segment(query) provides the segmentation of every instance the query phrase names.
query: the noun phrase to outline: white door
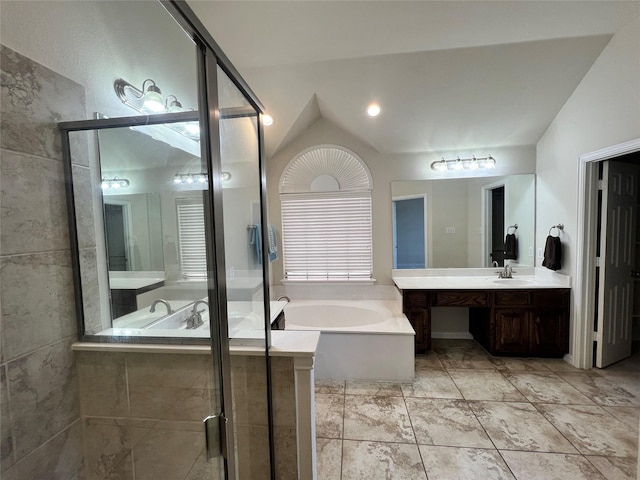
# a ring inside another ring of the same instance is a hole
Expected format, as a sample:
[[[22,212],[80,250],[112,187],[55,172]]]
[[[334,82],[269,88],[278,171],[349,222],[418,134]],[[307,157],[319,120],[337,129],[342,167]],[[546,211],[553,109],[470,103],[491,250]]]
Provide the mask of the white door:
[[[633,285],[631,271],[634,267],[636,228],[636,209],[638,181],[638,165],[604,161],[603,177],[601,239],[598,305],[598,320],[596,366],[602,368],[625,358],[631,355],[631,344]]]

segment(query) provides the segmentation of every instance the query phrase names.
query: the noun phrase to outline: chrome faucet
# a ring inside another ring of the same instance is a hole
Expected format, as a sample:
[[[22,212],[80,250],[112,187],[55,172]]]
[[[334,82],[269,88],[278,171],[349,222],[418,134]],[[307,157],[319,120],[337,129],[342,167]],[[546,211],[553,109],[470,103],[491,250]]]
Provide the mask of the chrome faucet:
[[[492,267],[499,267],[499,262],[495,260],[492,263]]]
[[[158,299],[153,301],[150,308],[150,312],[153,313],[155,312],[156,306],[160,303],[166,306],[167,310],[167,315],[174,313],[169,302],[163,299]]]
[[[198,300],[194,302],[193,307],[191,311],[191,315],[186,319],[186,329],[194,329],[200,327],[204,323],[201,317],[201,313],[205,311],[203,310],[198,311],[198,305],[202,303],[208,307],[208,303],[204,300]]]
[[[286,300],[287,302],[291,302],[291,299],[287,296],[281,296],[277,298],[276,301]]]
[[[508,279],[513,278],[513,272],[512,268],[510,264],[506,264],[505,263],[504,270],[499,272],[499,278],[506,278]]]

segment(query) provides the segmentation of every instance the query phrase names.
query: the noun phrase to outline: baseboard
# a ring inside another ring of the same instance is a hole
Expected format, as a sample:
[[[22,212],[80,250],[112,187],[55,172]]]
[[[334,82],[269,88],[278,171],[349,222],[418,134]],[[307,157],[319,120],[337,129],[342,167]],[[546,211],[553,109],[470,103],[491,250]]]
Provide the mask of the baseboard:
[[[571,354],[566,354],[563,356],[563,360],[573,366],[575,366],[573,359],[573,355]]]
[[[447,339],[473,339],[472,333],[466,332],[432,332],[432,338]]]

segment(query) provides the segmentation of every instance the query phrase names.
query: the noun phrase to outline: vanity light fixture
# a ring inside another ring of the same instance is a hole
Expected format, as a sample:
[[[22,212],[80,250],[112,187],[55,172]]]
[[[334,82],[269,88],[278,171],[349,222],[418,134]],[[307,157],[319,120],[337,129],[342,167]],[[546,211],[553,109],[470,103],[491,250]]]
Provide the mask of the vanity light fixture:
[[[110,178],[103,177],[101,181],[101,186],[104,191],[110,189],[114,190],[130,186],[130,182],[128,179],[116,177]]]
[[[274,121],[272,116],[267,114],[263,114],[262,117],[262,122],[264,126],[270,126],[272,125]]]
[[[162,96],[161,91],[153,79],[147,79],[143,82],[142,89],[139,89],[123,79],[117,79],[114,83],[114,88],[117,96],[124,104],[142,114],[161,113],[177,113],[185,111],[182,104],[175,95],[168,95],[165,100]],[[200,132],[198,121],[180,123],[166,124],[165,126],[193,140],[199,140]],[[145,90],[147,83],[151,84]]]
[[[455,159],[446,160],[442,157],[440,161],[435,161],[431,163],[431,169],[438,172],[487,169],[495,168],[496,160],[490,155],[478,158],[474,155],[470,158],[462,158],[458,157]]]
[[[184,184],[204,184],[208,182],[208,180],[206,172],[200,172],[198,173],[175,174],[173,182],[177,185]],[[231,178],[231,173],[224,171],[221,175],[223,182],[229,181]]]

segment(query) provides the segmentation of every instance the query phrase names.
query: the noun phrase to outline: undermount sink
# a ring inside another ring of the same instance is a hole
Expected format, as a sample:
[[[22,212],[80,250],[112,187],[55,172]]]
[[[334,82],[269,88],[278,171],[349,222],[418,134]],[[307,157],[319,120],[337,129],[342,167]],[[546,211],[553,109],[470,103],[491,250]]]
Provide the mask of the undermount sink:
[[[516,286],[523,286],[534,285],[535,283],[533,280],[517,278],[497,278],[493,279],[494,283],[507,286],[507,285]]]

